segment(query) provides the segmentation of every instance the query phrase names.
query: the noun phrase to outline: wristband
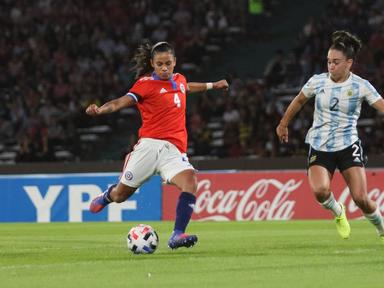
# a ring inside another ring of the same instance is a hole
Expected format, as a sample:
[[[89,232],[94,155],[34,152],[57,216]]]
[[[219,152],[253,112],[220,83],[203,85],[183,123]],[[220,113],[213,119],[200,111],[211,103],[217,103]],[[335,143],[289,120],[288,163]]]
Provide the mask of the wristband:
[[[206,90],[209,90],[213,89],[213,83],[212,82],[208,82],[207,84],[206,82]]]

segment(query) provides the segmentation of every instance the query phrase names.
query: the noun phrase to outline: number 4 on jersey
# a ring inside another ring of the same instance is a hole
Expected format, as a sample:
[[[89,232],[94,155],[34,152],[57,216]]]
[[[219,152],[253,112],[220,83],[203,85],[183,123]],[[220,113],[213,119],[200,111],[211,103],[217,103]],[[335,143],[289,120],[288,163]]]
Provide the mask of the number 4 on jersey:
[[[176,107],[180,108],[181,106],[181,101],[177,93],[175,93],[174,96],[174,102],[176,106]]]

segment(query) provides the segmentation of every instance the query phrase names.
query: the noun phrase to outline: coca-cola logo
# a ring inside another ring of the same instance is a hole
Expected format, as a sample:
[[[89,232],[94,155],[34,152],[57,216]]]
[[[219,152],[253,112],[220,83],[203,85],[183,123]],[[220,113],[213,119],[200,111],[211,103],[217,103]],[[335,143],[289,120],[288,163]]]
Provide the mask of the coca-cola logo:
[[[294,211],[293,211],[296,201],[288,199],[292,192],[296,190],[302,184],[302,180],[298,181],[293,178],[285,182],[281,182],[275,179],[259,179],[250,186],[240,190],[232,190],[225,191],[223,190],[211,191],[212,182],[208,179],[203,179],[198,182],[198,192],[194,211],[198,216],[199,220],[218,220],[227,221],[231,219],[242,221],[243,220],[287,220],[293,217]]]

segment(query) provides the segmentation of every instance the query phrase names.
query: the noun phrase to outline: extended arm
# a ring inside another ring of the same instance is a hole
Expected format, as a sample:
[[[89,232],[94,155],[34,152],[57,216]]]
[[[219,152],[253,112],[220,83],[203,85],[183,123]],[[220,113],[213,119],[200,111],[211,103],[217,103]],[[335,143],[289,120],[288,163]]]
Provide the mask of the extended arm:
[[[95,104],[93,104],[89,105],[86,109],[86,113],[89,115],[94,116],[104,114],[112,113],[117,111],[123,108],[132,106],[136,104],[136,102],[132,97],[124,95],[119,98],[106,102],[106,103],[99,107]]]
[[[187,87],[188,92],[193,93],[197,92],[201,92],[206,91],[212,89],[219,89],[228,90],[229,86],[229,85],[225,79],[215,82],[211,83],[190,82],[187,84],[188,88]]]
[[[298,112],[308,100],[308,99],[304,94],[302,91],[292,100],[285,113],[276,129],[276,132],[278,137],[281,142],[288,142],[288,126],[290,122]]]
[[[373,106],[371,107],[375,107],[374,108],[382,113],[384,113],[384,99],[380,99],[371,105]]]

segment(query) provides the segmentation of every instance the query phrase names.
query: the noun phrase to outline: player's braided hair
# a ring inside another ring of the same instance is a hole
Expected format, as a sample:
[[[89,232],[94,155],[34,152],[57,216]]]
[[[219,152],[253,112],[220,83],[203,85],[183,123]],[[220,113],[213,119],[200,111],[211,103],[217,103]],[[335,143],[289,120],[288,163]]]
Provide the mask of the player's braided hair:
[[[342,52],[346,55],[347,59],[355,59],[356,56],[360,50],[362,46],[362,43],[360,39],[356,36],[346,31],[340,30],[341,31],[337,31],[333,32],[332,37],[332,44],[330,48],[330,49],[334,49],[338,50]]]
[[[136,79],[146,74],[150,73],[153,69],[149,60],[153,59],[154,55],[159,52],[171,52],[175,57],[175,52],[173,46],[167,42],[159,42],[152,46],[150,42],[146,41],[139,45],[133,58],[133,61],[136,63],[132,69],[136,72]]]

